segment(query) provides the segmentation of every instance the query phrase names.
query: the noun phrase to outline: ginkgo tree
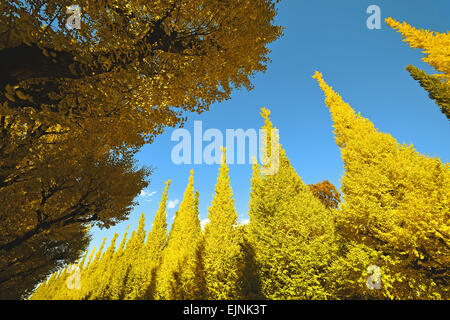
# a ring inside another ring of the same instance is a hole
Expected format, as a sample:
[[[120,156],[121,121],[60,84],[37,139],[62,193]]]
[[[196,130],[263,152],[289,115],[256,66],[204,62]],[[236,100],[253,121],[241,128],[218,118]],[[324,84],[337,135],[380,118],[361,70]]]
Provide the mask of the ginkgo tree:
[[[213,103],[228,99],[233,88],[242,87],[251,88],[251,78],[256,72],[265,71],[269,59],[267,45],[281,35],[281,28],[271,24],[276,14],[275,3],[267,0],[249,1],[161,1],[150,3],[144,0],[112,1],[85,0],[75,2],[81,9],[81,29],[67,29],[65,25],[67,20],[66,7],[74,4],[71,0],[58,1],[2,1],[0,7],[0,57],[0,187],[12,183],[34,168],[28,165],[43,153],[34,146],[44,143],[49,134],[53,139],[70,136],[71,146],[82,153],[86,150],[95,150],[99,157],[111,149],[136,148],[150,142],[168,126],[172,127],[184,123],[183,111],[204,112]],[[84,143],[79,143],[79,136],[84,137]]]
[[[222,1],[183,1],[179,0],[151,2],[145,0],[109,1],[88,0],[76,1],[81,10],[81,29],[67,29],[65,25],[68,18],[65,8],[75,3],[69,0],[53,1],[4,1],[0,6],[1,12],[8,13],[0,15],[0,104],[4,114],[24,113],[24,108],[28,108],[27,116],[41,121],[46,131],[48,124],[82,125],[85,118],[100,120],[108,129],[102,134],[108,137],[120,133],[115,145],[125,142],[135,145],[150,141],[167,126],[175,126],[183,121],[182,111],[206,111],[212,103],[228,99],[233,88],[240,87],[252,88],[251,78],[256,72],[265,71],[269,52],[267,45],[281,35],[281,29],[272,24],[276,11],[274,3],[268,0]]]
[[[161,266],[157,275],[157,283],[156,296],[158,299],[171,300],[184,300],[201,299],[205,294],[205,287],[203,273],[201,266],[201,253],[203,245],[203,238],[201,232],[200,221],[198,215],[198,207],[199,195],[198,191],[194,191],[194,187],[193,170],[191,170],[188,184],[185,190],[183,199],[178,210],[175,215],[173,223],[161,259]]]
[[[347,252],[342,260],[338,259],[334,267],[337,275],[334,282],[339,292],[348,291],[347,297],[372,297],[398,299],[448,299],[449,280],[448,271],[450,252],[449,200],[450,196],[450,172],[448,163],[442,163],[440,159],[422,155],[411,145],[399,144],[390,134],[379,132],[369,120],[356,113],[324,80],[321,73],[317,72],[314,77],[325,94],[325,102],[331,113],[334,129],[336,144],[340,147],[345,170],[342,180],[343,202],[336,217],[336,227],[346,243]],[[380,290],[369,291],[366,286],[367,269],[371,264],[381,268],[382,284]]]
[[[247,229],[248,239],[253,248],[257,273],[261,283],[261,294],[267,299],[325,299],[332,296],[328,290],[326,283],[328,267],[335,257],[336,251],[334,223],[332,212],[325,207],[313,194],[309,187],[305,184],[292,166],[285,150],[277,143],[272,143],[272,140],[278,141],[279,137],[276,129],[270,120],[270,110],[263,108],[261,114],[264,119],[263,133],[266,141],[266,150],[267,160],[274,153],[279,153],[279,167],[276,173],[263,175],[261,170],[271,165],[268,160],[261,165],[254,163],[251,181],[251,192],[249,206],[249,213],[250,222]]]
[[[95,225],[102,228],[107,228],[127,218],[136,197],[142,189],[148,185],[147,177],[149,173],[146,168],[135,170],[133,158],[94,160],[88,154],[78,158],[71,157],[72,153],[68,150],[56,158],[48,157],[40,163],[35,164],[33,174],[26,175],[26,180],[17,182],[0,189],[0,200],[2,204],[0,230],[1,237],[0,246],[0,298],[14,299],[25,295],[50,273],[55,271],[65,264],[74,262],[85,249],[90,239],[90,232],[87,228]]]
[[[418,81],[423,88],[429,93],[429,97],[434,100],[441,110],[447,117],[450,121],[450,57],[449,53],[450,43],[450,32],[444,33],[435,32],[421,29],[417,29],[405,22],[401,23],[391,18],[387,18],[386,23],[392,28],[402,34],[404,41],[408,43],[410,47],[422,49],[425,54],[422,60],[427,63],[440,73],[429,75],[415,66],[408,65],[406,69],[414,79]]]
[[[204,263],[207,298],[213,300],[238,299],[242,297],[242,268],[243,260],[241,248],[241,241],[239,232],[237,228],[237,221],[238,217],[236,211],[229,176],[229,169],[226,163],[225,147],[222,150],[222,161],[212,202],[208,212],[209,222],[205,225],[204,236],[204,246],[203,257]]]

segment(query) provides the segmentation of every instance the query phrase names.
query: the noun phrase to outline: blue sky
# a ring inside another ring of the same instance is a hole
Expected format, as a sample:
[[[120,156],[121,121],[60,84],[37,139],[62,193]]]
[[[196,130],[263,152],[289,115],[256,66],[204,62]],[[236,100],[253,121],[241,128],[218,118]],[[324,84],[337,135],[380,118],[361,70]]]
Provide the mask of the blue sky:
[[[330,114],[324,103],[324,96],[312,76],[315,70],[322,72],[326,81],[352,106],[354,110],[372,121],[379,130],[391,134],[401,143],[412,143],[419,152],[439,158],[444,162],[450,162],[450,129],[448,120],[415,80],[411,78],[405,68],[410,63],[430,73],[434,71],[420,59],[424,56],[420,50],[414,50],[401,40],[401,35],[384,24],[384,19],[389,16],[417,27],[442,32],[449,31],[450,4],[448,0],[419,1],[415,0],[373,1],[352,0],[340,1],[319,1],[285,0],[278,5],[279,11],[276,23],[285,27],[284,36],[270,46],[272,60],[265,74],[258,74],[254,79],[255,89],[251,91],[241,90],[235,91],[229,101],[213,105],[209,111],[200,115],[188,114],[188,121],[185,126],[192,134],[194,121],[202,120],[203,131],[212,128],[218,129],[225,135],[225,129],[259,129],[263,123],[259,114],[262,107],[268,107],[272,113],[272,122],[279,128],[280,140],[298,173],[306,184],[315,183],[327,179],[339,188],[344,169],[339,150],[335,143]],[[171,141],[172,128],[137,153],[138,164],[155,167],[151,183],[137,199],[139,205],[135,206],[128,220],[107,230],[93,229],[93,240],[89,247],[98,246],[106,235],[108,244],[115,231],[121,237],[128,224],[133,231],[142,212],[146,214],[146,229],[149,230],[160,201],[165,181],[170,179],[169,200],[176,204],[174,208],[169,208],[167,219],[170,224],[183,196],[190,170],[194,168],[194,186],[200,193],[200,218],[205,219],[211,202],[219,165],[175,165],[171,160],[171,150],[178,143]],[[241,222],[248,218],[247,214],[250,189],[251,165],[230,165],[230,177],[235,199],[235,204]],[[377,5],[381,8],[382,26],[380,30],[369,30],[366,26],[367,15],[366,10],[369,5]]]

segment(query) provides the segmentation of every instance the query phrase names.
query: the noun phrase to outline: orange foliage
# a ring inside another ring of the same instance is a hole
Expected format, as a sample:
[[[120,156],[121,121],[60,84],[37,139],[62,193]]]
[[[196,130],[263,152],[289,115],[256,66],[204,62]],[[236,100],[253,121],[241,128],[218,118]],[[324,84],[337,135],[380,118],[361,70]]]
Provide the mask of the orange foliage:
[[[324,180],[324,181],[314,184],[309,185],[309,186],[315,197],[316,197],[324,204],[326,208],[338,208],[340,201],[340,195],[335,186],[328,181],[329,180]]]

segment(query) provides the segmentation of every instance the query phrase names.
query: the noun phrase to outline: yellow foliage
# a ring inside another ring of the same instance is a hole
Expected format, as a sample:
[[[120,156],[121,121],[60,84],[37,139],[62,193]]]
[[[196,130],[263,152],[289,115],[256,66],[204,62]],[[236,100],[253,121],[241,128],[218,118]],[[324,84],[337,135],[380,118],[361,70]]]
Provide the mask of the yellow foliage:
[[[386,23],[391,27],[401,33],[405,41],[413,48],[417,48],[422,49],[425,54],[423,60],[432,66],[438,71],[443,72],[442,78],[449,82],[450,82],[450,30],[446,33],[442,33],[430,31],[429,30],[417,29],[411,26],[405,22],[401,23],[389,17],[386,19]]]
[[[201,299],[203,294],[204,286],[201,280],[202,273],[198,270],[200,261],[198,252],[201,245],[201,233],[200,222],[198,216],[198,192],[194,193],[193,178],[193,171],[191,170],[188,186],[186,188],[183,199],[175,216],[173,224],[169,234],[167,244],[163,252],[162,261],[158,278],[157,297],[160,299]]]
[[[212,202],[208,212],[209,222],[205,225],[204,238],[203,259],[204,263],[206,287],[207,289],[208,299],[216,300],[233,299],[238,299],[242,297],[240,287],[242,258],[239,235],[236,226],[238,216],[235,209],[233,195],[228,174],[229,169],[226,163],[226,153],[224,147],[222,150],[222,161]]]
[[[342,181],[343,202],[339,213],[336,217],[337,227],[343,237],[376,251],[380,258],[370,263],[382,267],[384,278],[383,292],[385,297],[398,299],[434,297],[447,297],[449,287],[448,266],[450,262],[450,177],[449,164],[444,164],[437,158],[428,157],[417,152],[412,145],[401,145],[389,134],[378,132],[370,121],[356,114],[353,110],[323,79],[321,74],[317,72],[314,76],[325,94],[325,102],[330,110],[334,125],[336,141],[341,150],[345,171]]]
[[[270,299],[326,299],[331,297],[325,282],[328,267],[334,259],[336,248],[334,244],[334,226],[331,211],[326,209],[319,200],[315,198],[308,186],[306,186],[291,165],[284,149],[278,144],[278,150],[268,149],[268,154],[279,151],[279,168],[276,174],[261,176],[261,166],[255,163],[251,183],[251,195],[249,209],[250,224],[248,226],[248,238],[255,252],[255,262],[263,296]],[[263,108],[261,114],[266,122],[263,128],[266,132],[267,146],[272,146],[271,139],[278,139],[278,135],[270,120],[270,111]]]

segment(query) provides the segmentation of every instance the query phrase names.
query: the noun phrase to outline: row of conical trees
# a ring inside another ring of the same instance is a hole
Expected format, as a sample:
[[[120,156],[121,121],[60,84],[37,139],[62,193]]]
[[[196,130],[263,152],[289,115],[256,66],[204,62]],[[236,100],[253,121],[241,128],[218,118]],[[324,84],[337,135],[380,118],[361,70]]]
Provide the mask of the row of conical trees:
[[[198,215],[198,193],[194,189],[193,172],[169,233],[167,235],[166,210],[167,195],[170,181],[166,186],[150,232],[146,234],[143,214],[138,227],[127,241],[125,236],[117,249],[115,248],[116,234],[107,250],[102,254],[103,243],[96,255],[86,253],[76,267],[53,275],[36,289],[31,299],[448,299],[450,283],[450,173],[448,163],[420,154],[410,145],[399,144],[391,135],[379,132],[370,121],[357,114],[324,80],[319,72],[314,77],[325,94],[325,101],[332,115],[336,143],[340,147],[345,168],[342,184],[343,203],[337,208],[326,205],[317,198],[292,167],[284,149],[279,145],[278,172],[270,175],[261,174],[267,163],[253,165],[249,211],[250,223],[244,226],[238,224],[224,151],[213,199],[208,214],[209,222],[202,231]],[[278,137],[270,120],[270,112],[263,108],[262,113],[268,146]],[[396,25],[400,29],[406,26]]]

